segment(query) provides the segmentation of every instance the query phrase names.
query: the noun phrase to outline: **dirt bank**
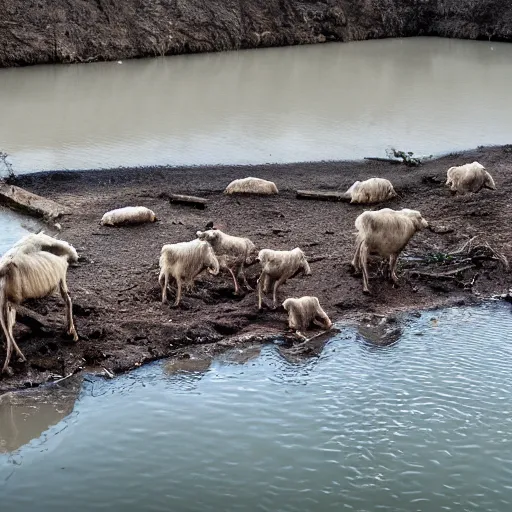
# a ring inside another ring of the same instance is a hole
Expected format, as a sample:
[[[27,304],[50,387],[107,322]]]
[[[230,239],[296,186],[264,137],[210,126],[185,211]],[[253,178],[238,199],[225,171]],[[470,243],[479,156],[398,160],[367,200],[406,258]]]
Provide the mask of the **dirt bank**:
[[[166,0],[3,0],[0,27],[0,67],[43,63],[86,62],[152,56],[314,43],[329,41],[348,41],[420,35],[437,35],[448,37],[512,41],[512,4],[502,0],[321,0],[306,2],[302,0]]]
[[[286,319],[283,309],[257,311],[255,293],[235,298],[228,275],[200,277],[195,293],[186,295],[179,309],[161,305],[158,281],[158,259],[162,244],[194,239],[196,231],[212,220],[228,232],[249,237],[261,248],[290,249],[300,244],[311,261],[312,276],[290,280],[281,290],[281,297],[316,294],[333,320],[352,320],[371,313],[387,314],[396,311],[467,302],[509,290],[510,279],[496,261],[483,261],[459,274],[435,279],[410,272],[419,270],[429,273],[445,272],[449,261],[439,255],[451,252],[476,235],[510,258],[512,254],[511,196],[512,192],[512,147],[481,149],[428,162],[419,169],[379,162],[338,162],[238,167],[126,169],[45,173],[21,176],[17,184],[71,208],[74,214],[63,217],[61,237],[74,245],[85,260],[70,269],[68,278],[80,340],[76,345],[65,340],[60,327],[36,334],[18,324],[15,335],[29,360],[28,364],[14,363],[15,376],[0,378],[0,391],[45,382],[52,374],[67,375],[85,366],[102,366],[115,373],[135,367],[145,361],[169,355],[182,346],[215,342],[231,343],[232,337],[283,332]],[[402,286],[394,288],[379,275],[372,280],[373,296],[363,296],[361,278],[353,276],[349,264],[354,248],[354,220],[366,208],[350,204],[297,200],[294,191],[298,188],[343,190],[356,180],[376,175],[391,179],[401,197],[386,205],[395,208],[409,207],[419,209],[435,229],[419,233],[412,240],[401,263]],[[453,198],[443,185],[447,167],[476,159],[493,172],[498,191],[484,191],[472,197]],[[151,207],[161,220],[155,224],[129,228],[109,228],[98,225],[103,213],[110,209],[132,204]],[[281,194],[271,197],[225,197],[221,191],[232,179],[249,175],[276,180]],[[161,195],[170,192],[200,195],[210,200],[206,210],[198,210],[171,204]],[[27,305],[47,317],[50,322],[64,321],[64,311],[59,297]],[[248,270],[249,281],[254,285],[259,271],[256,265]],[[420,264],[410,257],[427,257]]]

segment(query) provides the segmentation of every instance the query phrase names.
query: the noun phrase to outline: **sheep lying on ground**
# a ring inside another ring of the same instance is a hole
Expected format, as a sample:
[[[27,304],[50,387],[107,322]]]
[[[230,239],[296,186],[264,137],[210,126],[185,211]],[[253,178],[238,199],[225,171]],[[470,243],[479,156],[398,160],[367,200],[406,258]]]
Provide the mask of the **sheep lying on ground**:
[[[226,194],[252,194],[267,195],[278,194],[278,189],[274,182],[252,177],[246,177],[248,178],[233,180],[227,187],[224,192]]]
[[[485,169],[481,164],[475,161],[467,164],[456,167],[451,167],[447,172],[447,178],[446,185],[450,186],[450,190],[454,193],[458,193],[462,195],[468,192],[478,193],[482,188],[487,188],[492,190],[496,189],[494,181],[490,174]]]
[[[58,289],[66,305],[67,331],[77,341],[78,337],[73,320],[71,299],[68,292],[66,277],[69,262],[78,262],[78,255],[75,249],[66,242],[55,239],[43,233],[27,235],[13,246],[0,260],[0,323],[6,339],[6,357],[2,372],[7,371],[13,348],[23,362],[25,358],[15,341],[13,335],[13,330],[16,314],[16,305],[20,304],[25,300],[46,297]]]
[[[397,196],[392,184],[389,180],[381,178],[371,178],[362,182],[356,181],[346,192],[347,196],[351,198],[351,203],[373,203],[385,201],[393,198]]]
[[[162,290],[162,303],[167,303],[167,290],[170,276],[175,279],[177,286],[177,294],[174,306],[178,306],[181,300],[183,284],[188,288],[192,286],[195,279],[200,273],[207,269],[213,275],[217,275],[220,269],[218,261],[211,246],[206,242],[197,239],[192,241],[163,245],[159,262],[160,268],[159,283]]]
[[[137,206],[135,207],[125,207],[109,211],[102,216],[101,225],[114,226],[131,225],[154,222],[156,221],[156,216],[154,212],[146,207]]]
[[[256,257],[256,249],[254,244],[250,239],[232,236],[225,233],[217,229],[211,229],[206,231],[197,231],[196,235],[199,239],[209,243],[219,261],[220,267],[227,269],[230,273],[233,279],[235,290],[235,294],[239,294],[240,288],[238,283],[237,276],[242,277],[244,284],[248,290],[252,290],[247,281],[244,271],[244,264],[250,265]]]
[[[299,337],[305,339],[303,332],[307,330],[311,323],[312,323],[326,330],[331,329],[332,323],[327,315],[320,305],[317,297],[311,296],[305,296],[300,298],[289,298],[284,301],[282,305],[288,313],[288,318],[289,328],[295,331]]]
[[[366,211],[357,217],[355,224],[357,230],[356,249],[352,264],[356,271],[362,270],[363,276],[363,291],[369,294],[368,279],[368,258],[370,254],[377,254],[384,258],[389,258],[390,277],[397,284],[396,268],[398,256],[415,233],[428,226],[427,222],[418,211],[406,209],[398,211],[386,208],[376,211]]]
[[[293,277],[301,271],[306,275],[310,275],[311,271],[309,265],[303,252],[300,248],[296,248],[290,251],[277,251],[268,249],[264,249],[259,252],[258,257],[262,267],[262,271],[258,280],[258,308],[262,309],[262,293],[268,293],[272,281],[274,281],[273,290],[273,299],[274,307],[277,307],[277,289],[289,279]]]

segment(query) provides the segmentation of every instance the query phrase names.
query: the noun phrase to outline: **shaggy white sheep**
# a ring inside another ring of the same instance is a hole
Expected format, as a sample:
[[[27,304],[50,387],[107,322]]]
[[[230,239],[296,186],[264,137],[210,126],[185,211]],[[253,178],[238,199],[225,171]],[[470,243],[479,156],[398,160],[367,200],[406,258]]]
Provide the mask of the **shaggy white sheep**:
[[[256,249],[254,244],[250,239],[229,235],[217,229],[211,229],[204,231],[197,231],[196,235],[198,239],[208,242],[212,248],[219,261],[220,267],[228,270],[233,279],[235,290],[235,294],[239,294],[240,289],[237,276],[242,277],[244,284],[248,290],[252,290],[247,281],[244,271],[244,264],[250,265],[256,257]]]
[[[252,177],[246,177],[248,178],[234,180],[227,186],[224,192],[226,194],[252,194],[267,195],[278,194],[278,189],[274,182]]]
[[[493,179],[491,176],[480,163],[474,161],[474,162],[459,166],[450,168],[447,172],[447,178],[446,185],[450,186],[450,190],[454,193],[458,193],[463,195],[469,192],[478,193],[482,188],[487,188],[491,190],[496,190],[495,184]]]
[[[109,211],[104,214],[101,220],[101,225],[112,226],[134,225],[137,224],[156,222],[156,216],[153,211],[145,207],[140,206],[132,207],[129,206]]]
[[[375,203],[385,201],[393,198],[397,196],[392,184],[389,180],[381,178],[371,178],[364,181],[356,181],[346,192],[347,196],[351,198],[351,203]]]
[[[23,362],[26,359],[14,340],[13,334],[16,312],[15,308],[25,300],[46,297],[58,289],[66,305],[67,332],[77,341],[78,337],[73,320],[71,299],[67,288],[66,277],[69,262],[78,262],[78,255],[75,249],[66,242],[55,239],[43,233],[27,235],[13,246],[0,260],[0,323],[6,339],[7,354],[2,371],[7,371],[13,348]]]
[[[160,268],[159,282],[162,292],[162,303],[167,303],[167,290],[169,282],[169,277],[173,277],[177,285],[177,294],[174,306],[178,306],[181,300],[183,284],[189,289],[198,275],[205,270],[214,275],[219,274],[219,262],[211,246],[206,242],[196,239],[192,241],[163,245],[159,262]]]
[[[332,327],[332,323],[328,316],[322,308],[317,297],[311,296],[304,296],[300,298],[289,298],[284,301],[282,305],[288,313],[288,318],[289,328],[295,331],[299,337],[305,339],[303,332],[307,330],[312,322],[323,329],[327,330]]]
[[[415,233],[429,226],[427,222],[418,211],[407,209],[397,211],[386,208],[376,211],[366,211],[357,217],[355,224],[357,230],[356,249],[352,264],[356,271],[362,270],[363,276],[363,291],[369,294],[368,271],[368,258],[370,254],[377,254],[384,258],[389,258],[390,277],[397,284],[396,268],[398,257],[400,253]]]
[[[274,281],[273,290],[273,299],[274,307],[277,307],[277,289],[289,279],[293,277],[301,271],[306,275],[310,275],[311,271],[303,251],[298,247],[288,251],[277,251],[268,249],[264,249],[260,251],[257,259],[261,262],[262,270],[258,282],[258,308],[262,309],[262,294],[268,292],[272,281]]]

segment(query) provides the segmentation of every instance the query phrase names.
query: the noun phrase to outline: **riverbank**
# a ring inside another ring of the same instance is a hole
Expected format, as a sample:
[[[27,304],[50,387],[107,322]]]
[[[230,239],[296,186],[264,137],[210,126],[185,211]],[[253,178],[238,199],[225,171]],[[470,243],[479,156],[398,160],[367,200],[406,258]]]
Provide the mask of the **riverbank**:
[[[389,2],[339,0],[335,2],[328,0],[312,3],[293,0],[259,2],[255,0],[241,2],[224,0],[203,0],[166,3],[134,0],[86,1],[42,0],[30,6],[21,0],[6,0],[0,33],[0,67],[50,63],[74,63],[156,56],[318,43],[330,41],[353,41],[384,38],[429,35],[456,38],[512,41],[512,5],[494,0],[429,0],[419,3],[414,0],[393,0]]]
[[[258,311],[255,291],[235,298],[229,275],[199,277],[195,292],[185,294],[181,307],[161,306],[158,279],[158,260],[162,244],[190,240],[211,221],[229,233],[251,238],[259,248],[289,249],[300,245],[311,262],[312,276],[290,280],[280,291],[280,301],[289,296],[316,295],[333,321],[352,322],[371,314],[382,314],[454,304],[468,303],[508,291],[511,279],[497,261],[489,260],[453,276],[427,277],[417,272],[444,273],[443,257],[474,237],[512,259],[512,225],[510,221],[510,196],[512,192],[512,150],[508,146],[479,149],[430,161],[418,168],[373,161],[308,163],[281,165],[127,169],[43,173],[19,176],[18,185],[70,208],[73,213],[61,219],[61,238],[75,245],[83,261],[68,271],[68,284],[74,304],[75,320],[80,339],[76,345],[65,340],[61,326],[39,334],[17,325],[15,336],[28,359],[27,365],[13,362],[14,376],[0,378],[0,391],[43,383],[54,374],[65,376],[87,366],[105,368],[114,373],[125,371],[151,360],[171,355],[184,346],[212,343],[231,345],[237,340],[274,337],[284,333],[287,318],[283,309]],[[367,207],[340,203],[296,200],[296,189],[344,190],[355,181],[373,176],[391,179],[400,197],[384,205],[396,209],[406,207],[420,210],[433,227],[414,236],[401,260],[401,287],[395,288],[381,276],[371,278],[372,296],[363,296],[361,278],[353,275],[350,264],[354,248],[354,220]],[[477,159],[494,175],[497,191],[484,191],[471,197],[453,198],[444,185],[447,168]],[[105,210],[128,205],[144,205],[154,210],[160,222],[132,228],[109,228],[98,225]],[[270,197],[227,197],[221,192],[232,179],[252,175],[276,181],[281,194]],[[58,297],[26,305],[47,317],[49,323],[64,320],[64,309]],[[170,192],[202,196],[210,200],[205,210],[170,204],[165,195]],[[257,264],[247,270],[249,281],[254,287],[259,273]]]

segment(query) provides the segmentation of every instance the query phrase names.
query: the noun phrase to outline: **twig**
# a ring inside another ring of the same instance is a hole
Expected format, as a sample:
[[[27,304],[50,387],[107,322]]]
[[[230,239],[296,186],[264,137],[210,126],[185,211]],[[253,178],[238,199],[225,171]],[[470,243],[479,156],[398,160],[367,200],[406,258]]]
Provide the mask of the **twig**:
[[[138,285],[139,284],[135,284],[129,287],[118,291],[118,293],[122,293],[133,289],[137,287]]]
[[[474,268],[474,265],[466,265],[468,266],[461,267],[442,273],[436,273],[422,272],[414,270],[409,271],[409,273],[422,277],[426,277],[440,279],[446,278],[449,279],[455,279],[455,275],[470,269]]]
[[[57,384],[69,378],[75,374],[73,373],[68,374],[68,375],[57,380],[52,382],[53,384]]]

